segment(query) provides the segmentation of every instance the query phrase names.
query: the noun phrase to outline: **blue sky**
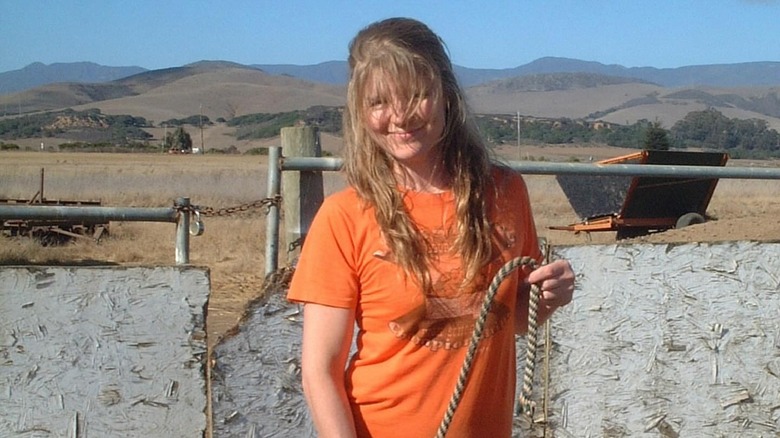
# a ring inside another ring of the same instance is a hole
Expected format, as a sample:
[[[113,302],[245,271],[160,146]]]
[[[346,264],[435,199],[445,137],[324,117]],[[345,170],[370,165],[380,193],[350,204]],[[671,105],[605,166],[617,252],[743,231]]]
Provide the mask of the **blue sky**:
[[[137,66],[154,69],[179,66],[201,60],[224,60],[247,64],[309,64],[346,59],[347,43],[360,28],[375,20],[393,16],[407,16],[423,20],[447,42],[454,64],[474,68],[512,68],[549,55],[634,67],[670,68],[679,66],[760,61],[780,61],[780,0],[637,0],[441,1],[410,0],[381,1],[259,1],[237,0],[206,1],[192,0],[0,0],[0,72],[19,69],[35,61],[44,63],[90,61],[109,66]]]

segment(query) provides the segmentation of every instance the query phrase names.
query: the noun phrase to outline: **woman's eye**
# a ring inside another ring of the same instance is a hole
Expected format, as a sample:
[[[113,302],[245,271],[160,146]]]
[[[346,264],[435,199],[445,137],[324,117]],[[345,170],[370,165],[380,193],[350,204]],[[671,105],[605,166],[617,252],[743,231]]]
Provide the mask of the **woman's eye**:
[[[373,108],[379,107],[385,105],[386,103],[386,101],[382,99],[369,99],[369,106]]]
[[[422,100],[431,98],[431,92],[426,91],[424,92],[419,92],[414,94],[413,97],[414,100]]]

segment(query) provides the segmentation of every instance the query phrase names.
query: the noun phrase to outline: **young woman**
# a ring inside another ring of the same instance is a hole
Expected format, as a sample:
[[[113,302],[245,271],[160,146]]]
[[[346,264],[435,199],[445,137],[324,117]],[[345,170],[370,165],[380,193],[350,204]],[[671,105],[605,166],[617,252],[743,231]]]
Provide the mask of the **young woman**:
[[[519,256],[541,257],[525,184],[520,176],[508,169],[492,164],[486,148],[470,118],[442,40],[425,25],[412,19],[396,18],[377,22],[360,31],[349,46],[350,76],[344,122],[346,150],[345,167],[349,188],[326,198],[309,231],[287,298],[304,303],[302,369],[305,395],[320,437],[434,437],[455,387],[482,300],[494,275],[505,262]],[[478,437],[511,437],[515,387],[515,334],[526,331],[528,292],[532,282],[541,286],[540,318],[545,319],[558,307],[571,301],[575,276],[567,261],[555,261],[531,272],[518,270],[503,282],[493,302],[470,376],[447,436]],[[348,357],[356,329],[356,352]]]

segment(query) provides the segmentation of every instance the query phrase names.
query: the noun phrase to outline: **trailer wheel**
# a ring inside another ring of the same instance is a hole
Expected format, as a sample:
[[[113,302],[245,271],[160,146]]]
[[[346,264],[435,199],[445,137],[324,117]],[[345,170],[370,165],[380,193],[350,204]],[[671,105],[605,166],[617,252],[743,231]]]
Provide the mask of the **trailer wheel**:
[[[687,213],[683,215],[677,220],[675,228],[678,229],[686,227],[690,225],[701,224],[705,222],[705,218],[701,215],[692,211],[691,213]]]

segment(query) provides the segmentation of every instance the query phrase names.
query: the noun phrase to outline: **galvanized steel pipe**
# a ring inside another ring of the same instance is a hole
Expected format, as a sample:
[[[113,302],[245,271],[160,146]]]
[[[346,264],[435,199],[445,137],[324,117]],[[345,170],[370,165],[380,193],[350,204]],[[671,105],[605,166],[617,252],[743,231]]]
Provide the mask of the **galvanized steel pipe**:
[[[19,204],[0,205],[0,222],[7,220],[75,221],[99,223],[113,221],[140,222],[168,222],[177,224],[176,235],[176,249],[175,260],[176,264],[189,264],[189,226],[190,216],[189,212],[180,213],[179,208],[189,208],[190,204],[189,198],[178,198],[175,203],[175,207],[159,208],[84,206],[37,205]]]
[[[734,167],[704,166],[672,165],[624,164],[602,164],[539,162],[511,161],[505,163],[511,168],[527,175],[583,175],[604,176],[609,175],[632,176],[665,177],[720,178],[727,179],[780,179],[780,168]],[[333,171],[340,170],[343,163],[342,159],[330,157],[315,158],[311,157],[288,157],[282,159],[282,170],[315,171]]]
[[[265,275],[267,276],[277,270],[278,266],[279,223],[280,219],[280,206],[276,203],[269,204],[266,225]],[[281,147],[269,147],[267,179],[267,197],[270,199],[280,195],[281,185]]]
[[[177,198],[175,203],[178,219],[176,222],[176,236],[175,259],[176,265],[189,264],[189,239],[190,217],[189,206],[190,208],[190,198]]]
[[[526,162],[509,162],[509,166],[523,174],[588,175],[608,175],[658,177],[718,178],[727,179],[780,179],[780,168],[731,167],[709,166],[675,165],[635,164],[596,164],[574,163]]]
[[[11,204],[7,205],[0,205],[0,220],[16,219],[21,220],[71,220],[100,222],[113,221],[124,221],[177,222],[177,210],[171,207],[163,208],[106,207],[94,206],[62,206],[48,205]]]

